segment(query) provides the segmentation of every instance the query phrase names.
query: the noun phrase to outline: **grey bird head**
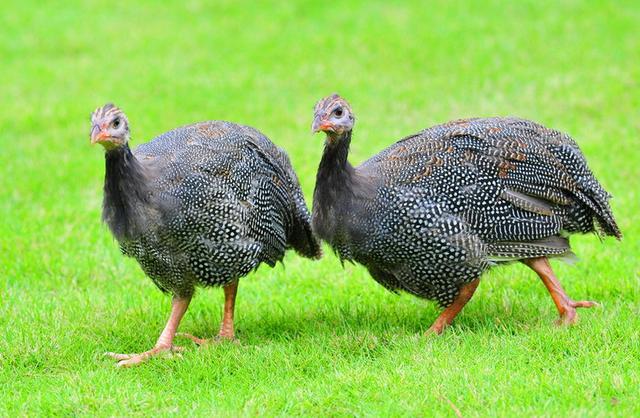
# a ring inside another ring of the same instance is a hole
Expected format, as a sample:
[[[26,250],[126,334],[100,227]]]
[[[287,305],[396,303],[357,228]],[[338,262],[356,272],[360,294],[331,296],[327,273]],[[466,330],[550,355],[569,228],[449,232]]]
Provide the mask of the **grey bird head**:
[[[129,124],[126,115],[117,107],[111,103],[105,105],[96,109],[91,116],[91,126],[90,139],[92,144],[100,143],[107,151],[116,148],[124,146],[128,143],[130,137]]]
[[[314,118],[311,130],[315,133],[321,131],[325,132],[329,138],[340,136],[352,130],[355,122],[355,117],[349,104],[341,97],[337,94],[333,94],[318,101],[314,109]]]

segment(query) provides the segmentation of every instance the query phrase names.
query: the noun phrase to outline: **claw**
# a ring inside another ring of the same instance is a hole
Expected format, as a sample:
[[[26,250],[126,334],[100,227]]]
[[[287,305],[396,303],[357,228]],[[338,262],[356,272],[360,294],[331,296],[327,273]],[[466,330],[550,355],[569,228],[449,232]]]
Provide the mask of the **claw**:
[[[114,359],[119,361],[122,360],[127,360],[136,355],[134,354],[127,354],[111,352],[105,352],[103,355],[107,357],[110,357]]]
[[[195,343],[200,346],[210,343],[210,340],[197,337],[191,334],[181,332],[176,334],[177,337],[183,337],[191,340]]]
[[[118,361],[117,366],[120,367],[129,367],[137,365],[144,362],[152,357],[159,356],[172,357],[174,356],[180,358],[182,357],[181,353],[185,348],[178,346],[172,346],[170,347],[154,347],[153,349],[137,354],[125,354],[110,352],[104,353],[105,356],[110,357]]]
[[[575,301],[573,306],[576,308],[581,307],[587,308],[590,307],[597,307],[601,306],[600,304],[594,301]]]
[[[591,301],[576,301],[568,300],[566,304],[562,308],[561,314],[559,319],[555,323],[559,326],[568,325],[572,325],[576,323],[578,319],[576,308],[587,308],[600,306],[597,302]]]
[[[599,306],[596,302],[590,301],[574,301],[567,295],[554,273],[546,257],[523,259],[522,262],[536,272],[544,284],[552,298],[560,315],[560,319],[556,321],[556,325],[571,325],[577,323],[577,315],[576,308],[586,308]]]
[[[218,343],[225,342],[231,342],[235,344],[239,344],[240,342],[239,340],[234,337],[236,336],[230,335],[232,336],[221,334],[219,334],[214,337],[213,336],[213,341]]]

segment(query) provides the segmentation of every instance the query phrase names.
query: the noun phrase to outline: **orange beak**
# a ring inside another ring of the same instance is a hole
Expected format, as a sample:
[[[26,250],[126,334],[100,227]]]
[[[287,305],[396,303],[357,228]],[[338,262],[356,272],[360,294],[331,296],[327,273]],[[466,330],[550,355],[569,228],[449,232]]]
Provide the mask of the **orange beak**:
[[[316,133],[320,131],[326,132],[329,131],[333,131],[333,126],[327,121],[320,118],[316,118],[313,122],[312,127],[312,133]]]
[[[105,130],[101,130],[98,126],[94,126],[91,133],[91,144],[94,144],[102,142],[111,137],[110,136]]]

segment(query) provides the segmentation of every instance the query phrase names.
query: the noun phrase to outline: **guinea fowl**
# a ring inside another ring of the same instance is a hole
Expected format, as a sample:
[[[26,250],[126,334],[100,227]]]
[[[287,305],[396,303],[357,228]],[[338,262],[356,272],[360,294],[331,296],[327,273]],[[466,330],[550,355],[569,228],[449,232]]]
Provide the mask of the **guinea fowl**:
[[[548,261],[552,257],[566,258],[572,256],[568,234],[596,232],[601,235],[621,236],[608,203],[610,197],[594,177],[576,143],[567,135],[526,120],[515,118],[483,118],[460,120],[430,128],[403,139],[356,167],[347,160],[355,118],[349,104],[336,94],[319,101],[315,107],[312,130],[326,132],[325,149],[318,169],[312,212],[312,225],[315,233],[330,244],[341,260],[356,261],[366,266],[373,278],[389,290],[408,292],[417,296],[437,301],[444,309],[429,330],[439,334],[449,325],[472,296],[484,271],[498,264],[521,261],[536,272],[547,288],[560,314],[560,323],[575,323],[577,307],[593,307],[595,302],[571,300],[563,290]]]
[[[201,122],[171,130],[132,151],[128,144],[130,135],[128,119],[120,109],[110,103],[95,110],[91,118],[91,142],[101,144],[105,148],[106,166],[103,208],[103,219],[119,242],[122,254],[136,258],[144,271],[160,289],[173,295],[171,316],[152,350],[137,354],[106,353],[120,362],[120,366],[135,365],[160,352],[181,350],[172,344],[179,322],[186,311],[196,286],[224,286],[225,301],[223,318],[218,339],[234,339],[233,319],[235,298],[239,279],[258,267],[263,262],[271,266],[282,260],[285,250],[292,247],[304,257],[317,258],[321,255],[319,244],[312,235],[309,214],[296,176],[286,154],[255,129],[222,121]],[[188,334],[181,334],[200,344],[206,341]]]

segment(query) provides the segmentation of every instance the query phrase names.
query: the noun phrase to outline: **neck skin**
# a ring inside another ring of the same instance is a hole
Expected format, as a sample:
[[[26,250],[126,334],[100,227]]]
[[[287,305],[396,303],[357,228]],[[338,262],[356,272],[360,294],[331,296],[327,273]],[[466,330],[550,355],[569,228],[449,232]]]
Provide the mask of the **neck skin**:
[[[136,238],[144,232],[147,224],[145,211],[149,206],[149,198],[146,171],[130,150],[128,143],[105,151],[106,166],[104,188],[103,213],[103,219],[118,240],[128,240]]]
[[[351,138],[351,130],[340,134],[328,134],[323,155],[317,172],[313,206],[313,227],[317,234],[322,238],[330,242],[339,231],[344,213],[349,211],[352,203],[355,174],[355,169],[347,160]]]

